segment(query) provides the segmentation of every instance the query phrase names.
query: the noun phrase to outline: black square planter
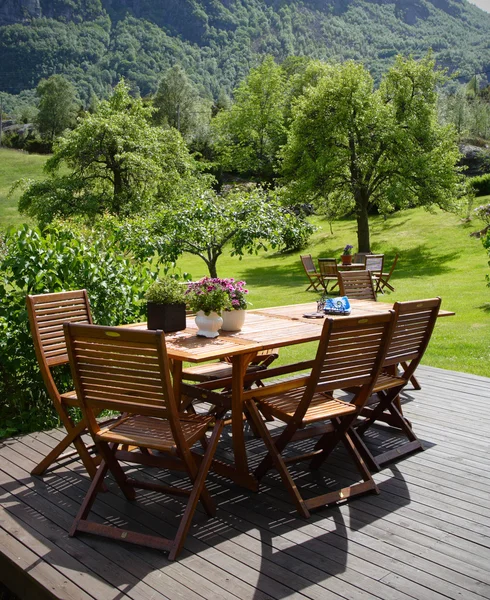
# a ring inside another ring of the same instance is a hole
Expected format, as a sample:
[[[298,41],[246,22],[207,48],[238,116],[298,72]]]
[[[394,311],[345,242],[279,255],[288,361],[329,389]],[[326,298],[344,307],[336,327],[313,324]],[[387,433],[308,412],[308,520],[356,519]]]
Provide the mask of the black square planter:
[[[159,329],[167,333],[178,331],[186,328],[186,308],[185,304],[179,304],[167,305],[163,304],[147,303],[147,328],[153,330]]]

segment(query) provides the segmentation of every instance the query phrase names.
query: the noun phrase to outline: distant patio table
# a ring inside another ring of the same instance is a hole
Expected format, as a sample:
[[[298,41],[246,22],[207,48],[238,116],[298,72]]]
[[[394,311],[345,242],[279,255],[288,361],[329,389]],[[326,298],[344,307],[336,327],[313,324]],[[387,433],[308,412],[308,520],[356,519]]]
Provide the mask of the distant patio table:
[[[181,376],[184,362],[198,363],[228,357],[232,365],[231,388],[231,418],[234,465],[218,461],[213,462],[213,470],[252,490],[258,490],[258,482],[249,470],[245,444],[243,421],[243,406],[245,397],[253,394],[253,390],[244,391],[244,379],[248,365],[259,351],[320,340],[324,319],[307,319],[304,314],[316,312],[316,302],[274,307],[247,311],[247,316],[244,327],[238,332],[224,332],[214,339],[196,336],[197,328],[192,317],[188,317],[186,330],[165,335],[168,356],[172,360],[174,389],[178,398],[180,394]],[[392,304],[359,300],[351,300],[351,316],[361,317],[387,311],[392,308]],[[124,325],[134,328],[146,328],[146,323]],[[439,316],[447,316],[455,313],[448,311],[440,311]],[[343,316],[332,316],[336,319]]]
[[[341,262],[337,264],[338,269],[341,270],[365,270],[365,264],[363,263],[358,263],[344,264]]]

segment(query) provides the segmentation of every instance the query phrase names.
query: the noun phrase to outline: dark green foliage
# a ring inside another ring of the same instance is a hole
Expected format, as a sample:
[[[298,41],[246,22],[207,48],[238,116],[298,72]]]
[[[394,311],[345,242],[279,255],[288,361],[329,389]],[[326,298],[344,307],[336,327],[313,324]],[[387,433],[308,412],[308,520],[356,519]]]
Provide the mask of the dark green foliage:
[[[468,183],[473,190],[476,197],[490,195],[490,173],[479,176],[476,176],[468,179]]]
[[[355,0],[230,0],[224,1],[206,0],[102,0],[103,11],[98,0],[42,0],[42,18],[33,18],[29,21],[0,27],[0,89],[14,93],[35,87],[40,79],[56,72],[67,76],[76,84],[81,98],[88,104],[93,91],[100,97],[106,96],[109,85],[114,85],[122,75],[131,80],[144,96],[155,92],[161,75],[176,62],[180,63],[201,91],[217,97],[222,88],[229,94],[264,54],[271,54],[279,63],[290,55],[339,60],[362,60],[377,81],[399,53],[419,58],[431,46],[439,63],[469,79],[478,71],[486,71],[490,64],[490,48],[487,43],[490,16],[469,3],[452,0],[399,0],[395,2]]]
[[[135,261],[120,248],[114,236],[108,231],[96,232],[73,226],[55,226],[43,232],[25,225],[18,229],[9,231],[0,241],[0,338],[0,438],[21,431],[30,431],[56,425],[58,421],[40,376],[29,329],[25,300],[25,295],[87,288],[95,323],[112,325],[143,319],[145,306],[142,295],[149,279],[149,264]],[[67,368],[58,373],[60,387],[65,390],[70,383]]]
[[[46,80],[41,80],[37,88],[37,94],[39,98],[38,113],[36,119],[36,123],[42,138],[51,143],[66,129],[73,126],[75,122],[78,106],[75,88],[67,79],[60,75],[54,75]]]

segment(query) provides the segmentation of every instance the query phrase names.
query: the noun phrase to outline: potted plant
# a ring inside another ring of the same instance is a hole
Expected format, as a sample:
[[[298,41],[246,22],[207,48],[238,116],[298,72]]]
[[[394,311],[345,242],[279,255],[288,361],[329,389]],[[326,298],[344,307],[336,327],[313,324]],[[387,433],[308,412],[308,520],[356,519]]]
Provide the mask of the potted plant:
[[[341,257],[342,263],[344,265],[348,265],[352,264],[352,254],[353,246],[349,244],[347,244],[343,250]]]
[[[230,299],[231,304],[231,308],[223,310],[222,315],[223,321],[222,330],[227,331],[240,331],[244,323],[247,305],[247,301],[246,296],[249,291],[245,288],[246,282],[244,281],[236,281],[232,278],[221,280],[222,284]]]
[[[220,312],[231,308],[231,301],[228,293],[223,287],[220,279],[206,277],[197,282],[190,283],[185,293],[186,299],[191,309],[196,312],[196,324],[198,328],[197,335],[210,338],[217,337],[223,322]]]
[[[182,330],[186,328],[185,287],[176,280],[172,278],[165,278],[157,281],[150,285],[145,294],[147,302],[147,325],[148,329],[160,329],[167,333]]]

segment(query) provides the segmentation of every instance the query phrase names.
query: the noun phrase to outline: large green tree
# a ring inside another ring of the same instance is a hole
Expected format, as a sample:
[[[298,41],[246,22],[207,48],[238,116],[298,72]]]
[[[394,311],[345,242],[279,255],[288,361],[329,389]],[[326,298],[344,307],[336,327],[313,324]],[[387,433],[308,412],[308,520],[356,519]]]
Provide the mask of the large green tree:
[[[267,56],[259,67],[252,69],[235,91],[235,101],[229,110],[223,110],[216,115],[213,124],[217,137],[216,145],[224,167],[240,173],[251,173],[270,179],[277,170],[277,152],[286,138],[286,131],[284,120],[286,76],[280,66],[275,63],[273,57]]]
[[[361,252],[370,252],[369,211],[375,206],[382,212],[413,205],[437,205],[447,209],[461,191],[461,177],[457,165],[459,155],[454,128],[450,125],[439,125],[437,118],[437,85],[443,78],[430,55],[419,61],[399,57],[376,90],[371,75],[362,65],[352,62],[328,66],[313,86],[307,88],[294,107],[292,123],[283,155],[283,173],[294,197],[311,198],[321,205],[335,204],[355,211],[358,225],[358,247]]]
[[[54,75],[46,79],[41,80],[37,87],[37,94],[39,98],[38,113],[36,119],[36,123],[40,133],[48,142],[52,142],[66,129],[73,126],[76,120],[76,116],[79,105],[75,88],[66,78],[61,75]]]
[[[176,130],[153,126],[151,120],[153,108],[144,106],[143,101],[130,97],[128,86],[122,81],[116,88],[111,98],[99,104],[95,113],[86,115],[74,130],[67,133],[55,144],[53,156],[47,161],[45,169],[50,177],[42,181],[29,183],[19,201],[19,210],[38,219],[42,223],[50,222],[55,216],[92,215],[107,211],[113,214],[122,215],[141,212],[156,204],[178,203],[183,195],[189,195],[198,176],[198,165],[189,153],[181,136]],[[60,169],[61,165],[68,167],[69,173]]]

